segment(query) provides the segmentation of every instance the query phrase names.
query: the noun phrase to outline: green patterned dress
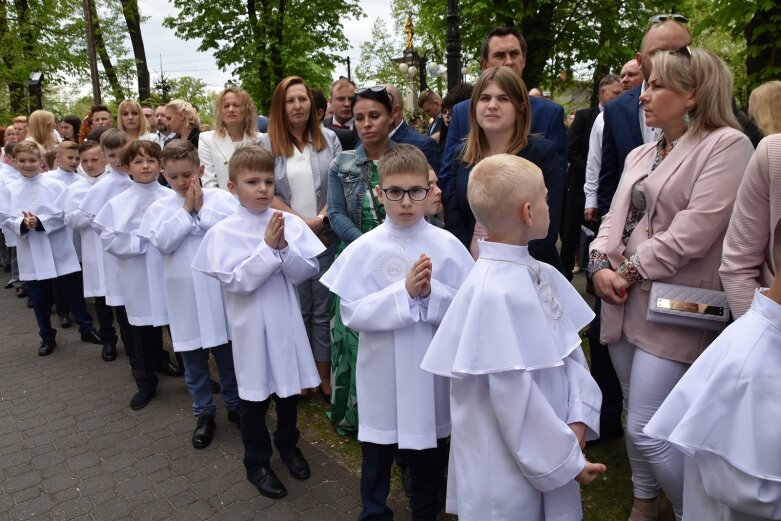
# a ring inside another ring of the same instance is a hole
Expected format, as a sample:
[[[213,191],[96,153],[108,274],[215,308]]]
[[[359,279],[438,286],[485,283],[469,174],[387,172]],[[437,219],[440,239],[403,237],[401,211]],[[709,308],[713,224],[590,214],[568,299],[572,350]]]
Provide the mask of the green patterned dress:
[[[331,359],[332,365],[332,382],[331,409],[327,414],[330,419],[336,426],[338,433],[343,435],[358,430],[358,415],[355,374],[357,358],[358,342],[358,333],[346,327],[342,322],[338,296],[332,294],[332,311],[333,315]],[[361,223],[361,232],[366,233],[379,225],[385,218],[384,209],[374,193],[374,188],[379,182],[379,175],[375,160],[370,162],[370,186],[363,199]],[[337,256],[345,249],[346,243],[342,242],[337,251]]]

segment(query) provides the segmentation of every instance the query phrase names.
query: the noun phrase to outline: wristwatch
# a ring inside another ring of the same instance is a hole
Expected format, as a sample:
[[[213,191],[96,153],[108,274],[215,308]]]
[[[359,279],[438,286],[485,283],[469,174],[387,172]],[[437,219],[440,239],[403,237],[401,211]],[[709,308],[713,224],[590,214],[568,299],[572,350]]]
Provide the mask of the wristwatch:
[[[325,227],[330,225],[330,221],[327,215],[318,215],[318,216]]]

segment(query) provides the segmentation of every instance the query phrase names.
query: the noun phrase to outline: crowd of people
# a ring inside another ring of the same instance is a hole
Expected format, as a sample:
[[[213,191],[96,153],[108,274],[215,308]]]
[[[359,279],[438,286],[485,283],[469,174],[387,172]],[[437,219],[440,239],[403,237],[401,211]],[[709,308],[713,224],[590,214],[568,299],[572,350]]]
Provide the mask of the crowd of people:
[[[272,398],[278,419],[272,442],[293,479],[308,479],[310,467],[298,447],[297,406],[303,394],[329,401],[329,417],[340,433],[356,432],[362,448],[360,521],[393,519],[387,504],[393,462],[400,466],[415,520],[434,520],[442,509],[441,489],[447,479],[446,511],[466,520],[581,520],[580,489],[608,469],[585,458],[585,445],[625,436],[634,498],[630,521],[656,521],[662,489],[678,520],[721,519],[735,521],[781,519],[781,452],[772,419],[778,411],[781,332],[781,283],[773,275],[781,260],[780,81],[768,82],[751,93],[747,117],[734,105],[732,72],[716,54],[693,45],[685,16],[671,14],[652,17],[635,58],[599,82],[599,105],[577,111],[567,130],[563,108],[548,98],[531,95],[522,78],[527,56],[526,40],[513,28],[494,28],[482,42],[478,82],[456,86],[444,97],[426,90],[417,99],[430,124],[419,131],[405,122],[404,99],[396,85],[363,86],[341,77],[326,95],[294,75],[276,85],[267,117],[259,116],[249,94],[230,86],[217,95],[212,130],[202,129],[197,107],[182,99],[152,108],[124,99],[113,116],[107,106],[95,105],[85,119],[38,110],[5,128],[0,186],[0,215],[11,288],[33,308],[41,339],[37,355],[50,356],[57,346],[52,307],[62,328],[77,322],[82,341],[102,346],[102,360],[114,361],[120,339],[137,385],[129,407],[141,410],[156,396],[159,372],[184,377],[196,421],[191,445],[208,448],[216,432],[216,393],[221,393],[229,421],[240,428],[247,479],[267,498],[285,497],[287,489],[269,464],[273,450],[265,419]],[[597,298],[593,311],[569,282],[582,271]],[[590,358],[588,365],[578,335],[587,328]],[[164,327],[168,328],[177,364],[163,346]],[[210,354],[216,362],[219,383],[209,373]]]

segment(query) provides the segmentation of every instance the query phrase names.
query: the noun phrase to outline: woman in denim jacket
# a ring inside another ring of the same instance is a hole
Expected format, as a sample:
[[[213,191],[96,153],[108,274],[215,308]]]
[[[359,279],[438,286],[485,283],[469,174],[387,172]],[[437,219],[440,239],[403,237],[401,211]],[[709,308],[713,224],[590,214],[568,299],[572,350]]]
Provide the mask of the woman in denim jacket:
[[[392,102],[384,87],[377,86],[357,90],[352,102],[355,126],[362,143],[356,149],[338,154],[330,166],[328,177],[328,214],[331,227],[342,242],[339,251],[362,234],[371,230],[384,220],[384,210],[373,189],[380,182],[376,163],[388,149],[394,146],[389,137],[392,121]],[[358,425],[355,383],[355,367],[357,355],[358,337],[357,333],[345,327],[341,320],[338,302],[335,298],[332,309],[334,313],[333,340],[331,354],[333,383],[332,406],[329,416],[341,433],[357,430]]]

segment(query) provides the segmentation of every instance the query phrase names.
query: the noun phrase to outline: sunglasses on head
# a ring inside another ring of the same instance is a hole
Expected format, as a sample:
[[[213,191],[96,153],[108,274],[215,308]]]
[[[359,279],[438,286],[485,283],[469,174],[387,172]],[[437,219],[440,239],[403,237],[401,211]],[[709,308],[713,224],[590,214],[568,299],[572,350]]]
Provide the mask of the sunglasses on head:
[[[679,14],[659,14],[652,16],[649,20],[651,24],[658,24],[663,23],[671,19],[676,22],[686,24],[689,22],[689,18],[683,15]]]
[[[386,92],[386,88],[381,85],[376,85],[371,87],[364,87],[360,88],[355,91],[355,95],[359,95],[364,94],[368,92],[375,93],[381,93]]]
[[[692,55],[690,46],[687,45],[675,50],[669,51],[669,54],[674,55],[679,55],[690,60],[691,60]]]

